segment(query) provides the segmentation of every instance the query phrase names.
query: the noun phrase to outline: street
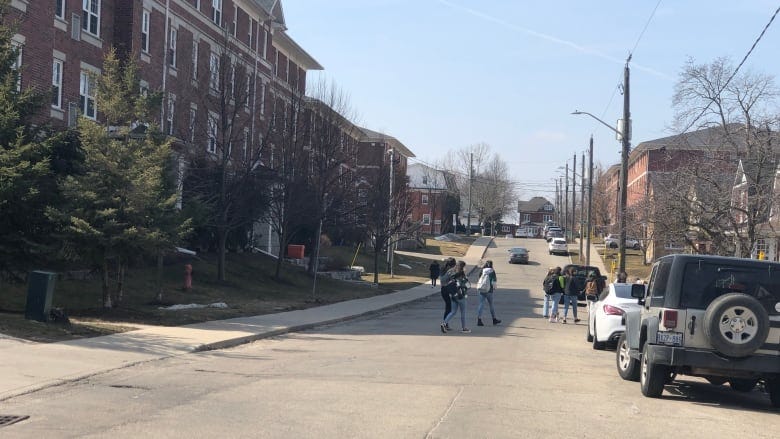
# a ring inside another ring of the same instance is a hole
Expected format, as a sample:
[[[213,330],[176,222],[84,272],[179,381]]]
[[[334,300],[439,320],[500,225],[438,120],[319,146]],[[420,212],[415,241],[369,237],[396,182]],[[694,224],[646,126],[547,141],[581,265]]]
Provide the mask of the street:
[[[152,361],[4,401],[2,413],[31,416],[26,421],[0,428],[0,436],[12,438],[139,437],[366,438],[655,437],[672,434],[676,437],[777,437],[778,418],[765,393],[757,390],[747,394],[686,377],[667,387],[661,399],[643,398],[638,383],[621,380],[616,372],[614,350],[594,351],[585,340],[585,308],[580,307],[580,324],[554,324],[541,317],[541,281],[549,266],[568,264],[568,257],[548,255],[544,239],[496,239],[484,258],[493,260],[499,283],[495,298],[500,326],[488,324],[476,326],[477,293],[473,290],[468,299],[467,324],[474,332],[461,335],[459,315],[450,322],[454,330],[446,335],[438,331],[444,307],[439,294],[384,314],[271,338],[233,348]],[[529,265],[508,265],[507,248],[522,245],[530,249]]]

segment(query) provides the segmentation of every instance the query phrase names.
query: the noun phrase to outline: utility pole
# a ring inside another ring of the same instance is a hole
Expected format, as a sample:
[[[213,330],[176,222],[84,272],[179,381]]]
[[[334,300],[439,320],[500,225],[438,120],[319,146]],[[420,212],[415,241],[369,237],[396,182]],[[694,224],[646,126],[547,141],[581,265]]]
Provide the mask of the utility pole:
[[[559,225],[561,223],[560,216],[561,204],[560,200],[559,181],[558,179],[555,180],[556,186],[555,204],[556,208],[556,220]]]
[[[579,261],[582,262],[583,258],[583,242],[585,238],[584,227],[584,215],[585,205],[584,201],[585,187],[585,156],[583,151],[582,155],[581,166],[581,179],[580,200],[579,243]]]
[[[625,272],[626,238],[627,238],[626,223],[628,180],[628,164],[630,144],[630,127],[631,123],[630,114],[629,75],[630,77],[629,64],[632,55],[629,55],[624,68],[624,75],[623,94],[624,100],[623,115],[621,135],[622,146],[621,153],[621,172],[619,224],[620,230],[619,253],[619,272]]]
[[[565,173],[564,204],[564,221],[563,223],[564,233],[568,233],[564,230],[568,228],[568,224],[569,214],[568,210],[569,182],[568,177],[569,173],[568,169],[569,169],[568,161],[567,160],[565,169]]]
[[[470,155],[469,176],[468,199],[468,210],[467,225],[466,236],[470,236],[471,228],[471,220],[472,198],[473,171],[473,151]]]
[[[393,231],[393,196],[394,174],[394,149],[390,148],[388,152],[390,155],[390,173],[389,184],[390,188],[389,195],[389,215],[388,219],[389,223],[389,231]],[[390,233],[388,237],[388,260],[391,278],[393,277],[393,233]]]
[[[588,189],[588,200],[587,223],[587,234],[586,261],[586,265],[590,265],[591,230],[592,226],[592,220],[591,216],[592,210],[592,201],[593,179],[593,137],[591,134],[589,145],[589,149],[588,153],[589,157]]]
[[[574,239],[574,232],[576,220],[576,168],[577,160],[576,153],[573,156],[572,179],[572,193],[571,228],[569,234],[572,242]]]

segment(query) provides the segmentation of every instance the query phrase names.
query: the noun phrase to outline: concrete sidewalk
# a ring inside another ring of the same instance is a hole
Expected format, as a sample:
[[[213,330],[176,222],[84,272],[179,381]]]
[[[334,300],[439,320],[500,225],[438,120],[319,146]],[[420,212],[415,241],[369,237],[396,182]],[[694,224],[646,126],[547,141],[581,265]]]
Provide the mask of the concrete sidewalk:
[[[225,348],[264,338],[346,320],[387,310],[440,293],[426,283],[408,290],[302,310],[208,322],[178,327],[147,326],[141,329],[113,335],[48,344],[24,342],[8,339],[0,343],[0,401],[53,386],[141,363],[205,350]],[[492,242],[492,237],[476,239],[462,259],[472,269],[479,264],[485,252]]]

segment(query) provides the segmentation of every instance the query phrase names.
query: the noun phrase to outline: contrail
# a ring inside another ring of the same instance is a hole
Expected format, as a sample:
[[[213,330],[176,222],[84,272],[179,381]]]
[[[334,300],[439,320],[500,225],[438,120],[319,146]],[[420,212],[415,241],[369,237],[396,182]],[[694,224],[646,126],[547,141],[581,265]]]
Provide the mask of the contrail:
[[[527,28],[513,24],[503,20],[461,5],[454,4],[447,0],[436,0],[440,3],[453,9],[459,10],[480,18],[484,20],[492,22],[513,30],[528,34],[537,38],[552,42],[557,44],[571,48],[581,53],[592,55],[620,65],[624,64],[625,60],[620,59],[590,48],[565,40]],[[673,79],[669,75],[651,68],[634,63],[633,67],[659,77],[670,80]]]

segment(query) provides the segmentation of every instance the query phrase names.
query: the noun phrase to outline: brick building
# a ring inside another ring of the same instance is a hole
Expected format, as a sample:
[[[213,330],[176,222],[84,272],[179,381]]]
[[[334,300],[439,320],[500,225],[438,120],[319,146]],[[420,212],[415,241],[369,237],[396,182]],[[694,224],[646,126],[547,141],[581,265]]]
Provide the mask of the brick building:
[[[409,180],[409,189],[412,194],[413,203],[412,222],[420,225],[419,231],[424,234],[441,234],[446,230],[452,230],[452,221],[446,211],[448,196],[453,193],[454,189],[452,178],[448,178],[447,174],[443,171],[435,169],[420,163],[409,165],[407,172]]]

